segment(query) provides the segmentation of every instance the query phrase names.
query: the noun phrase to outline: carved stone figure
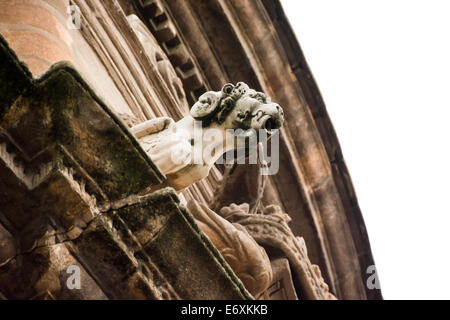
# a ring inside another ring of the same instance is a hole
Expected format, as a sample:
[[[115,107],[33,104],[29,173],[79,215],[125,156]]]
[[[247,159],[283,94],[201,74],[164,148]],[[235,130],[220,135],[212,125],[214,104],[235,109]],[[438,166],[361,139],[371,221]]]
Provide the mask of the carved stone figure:
[[[235,85],[229,84],[224,85],[221,91],[209,91],[203,94],[190,110],[190,114],[177,122],[167,117],[158,118],[146,121],[131,128],[141,144],[152,160],[167,177],[169,184],[177,189],[182,189],[207,176],[211,167],[225,152],[237,149],[239,139],[252,137],[259,129],[265,130],[269,135],[281,127],[284,121],[283,109],[277,104],[272,103],[267,95],[249,88],[245,83],[240,82]],[[239,133],[231,131],[241,129]]]
[[[127,19],[143,47],[146,55],[161,76],[164,82],[176,101],[180,109],[188,111],[189,107],[186,98],[181,79],[177,75],[176,71],[152,34],[141,20],[135,15],[134,14],[127,16]]]
[[[322,276],[319,266],[312,264],[309,258],[304,238],[295,236],[288,225],[291,220],[290,216],[282,210],[279,206],[271,205],[265,207],[261,212],[253,214],[249,212],[249,206],[246,202],[240,205],[232,204],[230,206],[224,207],[220,210],[221,216],[235,225],[242,225],[254,239],[261,245],[269,246],[281,250],[289,261],[294,273],[301,285],[303,298],[314,300],[332,300],[336,299],[334,295],[330,293],[329,288]]]
[[[273,275],[270,261],[264,249],[250,236],[248,232],[242,225],[231,223],[218,215],[204,204],[194,201],[190,201],[187,206],[189,210],[194,216],[200,228],[209,238],[214,245],[219,251],[238,277],[240,278],[246,288],[254,297],[258,298],[269,286],[272,282]]]

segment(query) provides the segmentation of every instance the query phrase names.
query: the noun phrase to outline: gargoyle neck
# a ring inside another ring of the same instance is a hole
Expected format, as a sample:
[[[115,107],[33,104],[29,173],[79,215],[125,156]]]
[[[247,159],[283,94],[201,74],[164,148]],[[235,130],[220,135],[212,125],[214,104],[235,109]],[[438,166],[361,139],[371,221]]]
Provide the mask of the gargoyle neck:
[[[183,130],[184,133],[188,135],[190,141],[194,148],[193,152],[197,155],[201,154],[205,165],[211,166],[225,153],[235,148],[236,144],[234,135],[229,131],[228,131],[220,125],[216,123],[211,123],[208,127],[203,127],[201,122],[196,120],[190,116],[187,116],[176,122],[177,130]]]

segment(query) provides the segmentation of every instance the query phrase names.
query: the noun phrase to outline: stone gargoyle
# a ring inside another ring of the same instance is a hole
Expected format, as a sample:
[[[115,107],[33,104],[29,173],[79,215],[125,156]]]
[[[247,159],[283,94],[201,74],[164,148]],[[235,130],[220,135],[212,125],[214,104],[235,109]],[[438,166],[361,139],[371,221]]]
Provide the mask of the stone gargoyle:
[[[249,88],[245,83],[240,82],[235,85],[225,84],[221,91],[209,91],[203,94],[190,110],[190,115],[186,116],[177,122],[168,117],[162,117],[146,121],[131,128],[143,148],[162,172],[166,175],[169,185],[178,190],[182,189],[207,176],[212,166],[226,152],[237,149],[238,139],[243,137],[248,138],[260,130],[264,130],[269,136],[283,125],[284,119],[283,109],[277,104],[272,102],[267,95]]]

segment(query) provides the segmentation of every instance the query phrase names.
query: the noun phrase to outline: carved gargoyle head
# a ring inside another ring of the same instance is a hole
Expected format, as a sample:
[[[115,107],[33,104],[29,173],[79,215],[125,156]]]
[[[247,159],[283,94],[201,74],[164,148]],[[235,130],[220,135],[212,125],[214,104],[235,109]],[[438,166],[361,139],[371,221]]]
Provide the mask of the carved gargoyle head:
[[[203,122],[203,126],[208,126],[214,122],[226,129],[242,129],[244,130],[253,129],[257,130],[264,129],[270,134],[272,130],[279,129],[282,125],[284,121],[284,116],[282,108],[276,103],[270,102],[270,97],[263,93],[249,88],[248,85],[239,81],[236,85],[230,84],[225,84],[221,91],[209,91],[200,96],[199,100],[195,103],[190,112],[193,118]]]

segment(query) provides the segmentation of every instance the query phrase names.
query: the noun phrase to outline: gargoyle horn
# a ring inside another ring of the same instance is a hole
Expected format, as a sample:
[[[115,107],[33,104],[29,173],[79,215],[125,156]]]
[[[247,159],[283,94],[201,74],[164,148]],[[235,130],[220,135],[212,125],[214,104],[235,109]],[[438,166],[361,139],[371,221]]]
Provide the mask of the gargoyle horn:
[[[221,104],[222,98],[227,97],[232,92],[234,88],[234,84],[226,83],[220,92],[214,91],[209,91],[200,96],[198,101],[194,104],[190,111],[193,118],[197,120],[205,120],[211,117],[219,112]]]

